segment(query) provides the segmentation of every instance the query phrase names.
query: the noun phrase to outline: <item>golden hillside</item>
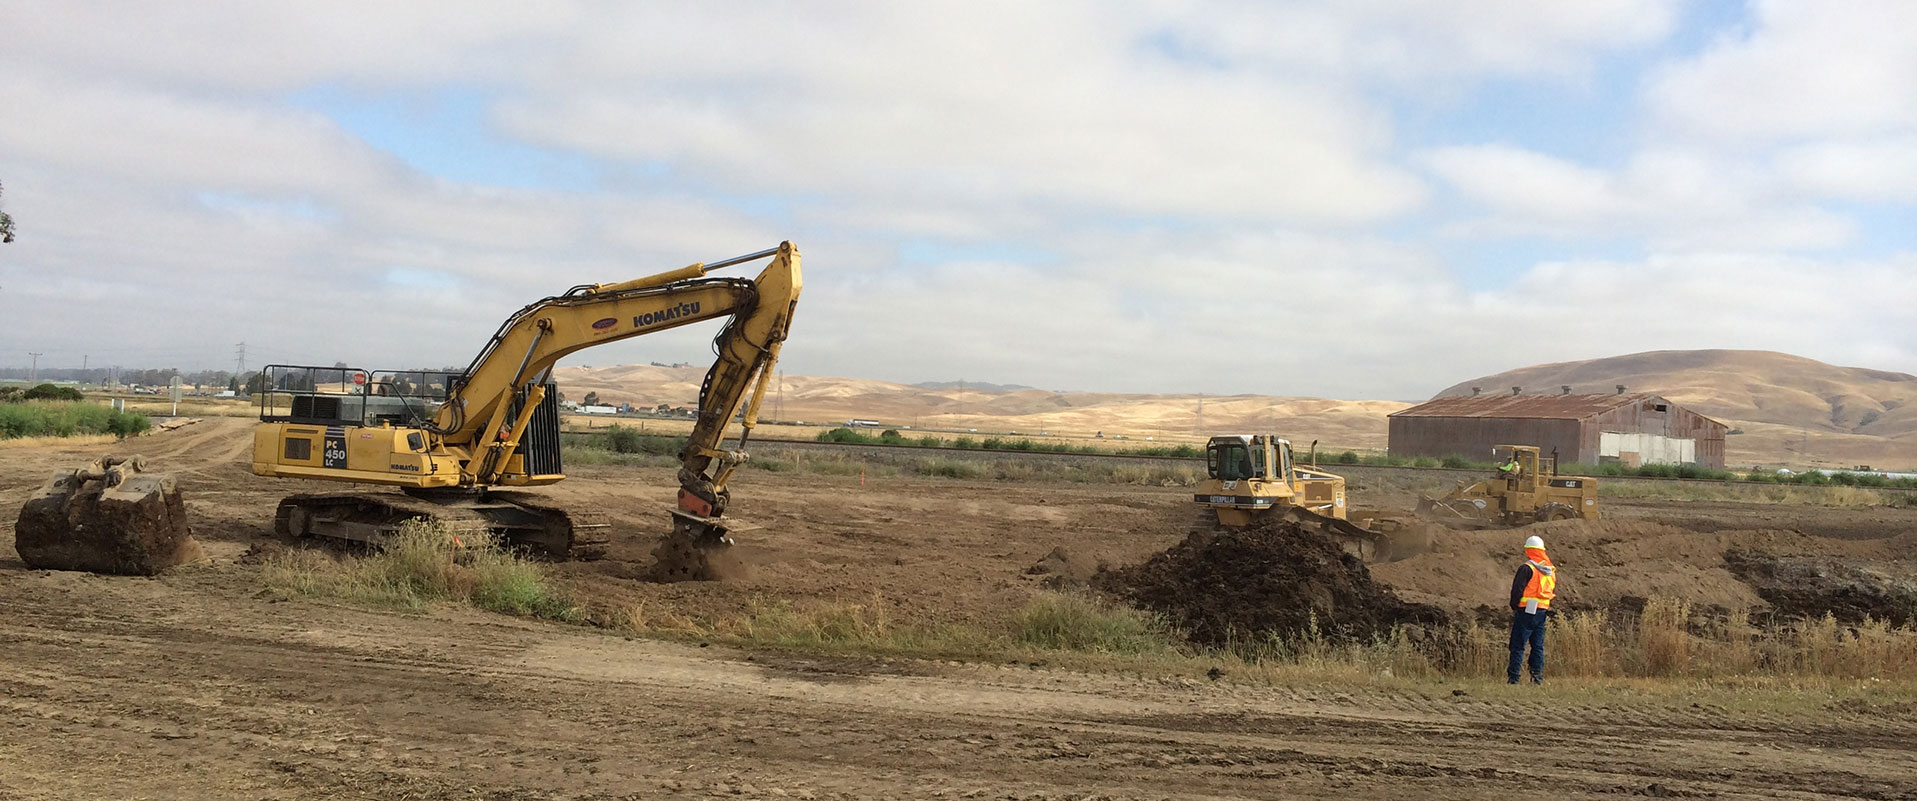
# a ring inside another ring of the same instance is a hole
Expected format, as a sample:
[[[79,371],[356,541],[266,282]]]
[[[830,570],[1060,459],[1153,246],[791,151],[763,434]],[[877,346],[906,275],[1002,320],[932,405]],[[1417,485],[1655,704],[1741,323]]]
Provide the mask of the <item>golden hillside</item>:
[[[992,391],[952,388],[935,389],[873,380],[786,375],[766,402],[763,417],[787,421],[840,422],[855,418],[876,420],[888,426],[997,433],[1088,435],[1096,433],[1188,441],[1220,432],[1278,432],[1304,444],[1318,438],[1328,448],[1384,449],[1386,442],[1386,415],[1409,404],[1389,401],[1352,401],[1248,395],[1222,396],[1050,392],[1043,390]],[[554,375],[569,399],[578,400],[593,391],[605,403],[629,403],[637,407],[694,406],[704,367],[622,366],[557,368]],[[1203,404],[1202,434],[1198,417]]]
[[[1762,464],[1838,467],[1868,464],[1881,469],[1899,469],[1917,465],[1917,375],[1838,366],[1783,353],[1739,350],[1657,351],[1590,360],[1537,365],[1465,381],[1439,392],[1437,396],[1469,395],[1474,385],[1488,392],[1509,392],[1512,386],[1523,386],[1526,393],[1558,393],[1560,385],[1571,385],[1574,393],[1604,393],[1623,383],[1632,391],[1655,392],[1745,432],[1727,438],[1727,463],[1734,468]]]
[[[1865,463],[1884,470],[1917,467],[1917,376],[1837,366],[1786,354],[1756,351],[1704,350],[1651,352],[1600,359],[1533,366],[1461,382],[1438,396],[1468,394],[1474,385],[1496,393],[1521,385],[1527,393],[1556,393],[1566,383],[1579,393],[1605,393],[1621,382],[1634,391],[1656,392],[1743,431],[1727,439],[1727,463],[1734,468],[1769,465],[1844,467]],[[1013,391],[923,387],[863,379],[787,375],[766,403],[765,418],[835,424],[854,418],[878,420],[885,426],[996,433],[1126,436],[1190,442],[1220,432],[1278,432],[1303,445],[1317,438],[1325,448],[1383,449],[1387,443],[1386,415],[1411,404],[1391,401],[1357,401],[1249,395],[1218,396],[1056,392],[1033,389]],[[559,367],[554,373],[570,400],[595,391],[603,402],[643,407],[694,406],[704,367],[627,366]]]

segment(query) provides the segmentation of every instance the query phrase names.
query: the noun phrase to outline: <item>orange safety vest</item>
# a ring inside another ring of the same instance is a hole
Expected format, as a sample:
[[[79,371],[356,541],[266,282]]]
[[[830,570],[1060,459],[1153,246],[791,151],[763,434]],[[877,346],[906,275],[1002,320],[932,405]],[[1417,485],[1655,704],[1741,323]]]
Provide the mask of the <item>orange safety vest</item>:
[[[1549,558],[1541,550],[1527,549],[1527,563],[1531,566],[1533,574],[1523,591],[1520,600],[1520,608],[1526,608],[1532,600],[1536,600],[1540,609],[1548,609],[1555,594],[1555,569]]]

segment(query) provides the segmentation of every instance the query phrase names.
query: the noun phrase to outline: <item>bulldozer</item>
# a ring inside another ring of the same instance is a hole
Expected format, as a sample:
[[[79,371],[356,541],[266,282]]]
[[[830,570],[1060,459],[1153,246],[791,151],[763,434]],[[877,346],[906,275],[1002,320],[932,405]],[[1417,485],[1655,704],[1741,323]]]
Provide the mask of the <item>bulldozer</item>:
[[[428,517],[458,529],[485,530],[511,547],[557,559],[590,556],[606,542],[607,522],[546,503],[536,494],[516,490],[561,482],[560,399],[550,373],[560,359],[582,349],[716,319],[727,320],[713,341],[717,358],[701,384],[696,422],[681,453],[671,535],[659,546],[656,578],[671,580],[713,578],[712,558],[731,545],[728,482],[741,463],[801,291],[800,254],[791,242],[771,249],[612,284],[588,284],[536,301],[508,317],[463,372],[371,371],[350,367],[271,365],[262,373],[251,469],[256,475],[397,488],[398,492],[336,492],[293,495],[279,503],[274,528],[285,538],[318,537],[380,546],[408,520]],[[756,278],[709,277],[712,270],[768,258],[772,260]],[[735,448],[723,448],[726,428],[737,417],[741,428]]]
[[[1596,520],[1600,518],[1597,481],[1589,477],[1558,475],[1556,455],[1545,456],[1537,446],[1499,445],[1493,448],[1494,459],[1501,465],[1499,477],[1475,482],[1462,482],[1439,498],[1423,497],[1415,511],[1419,518],[1457,529],[1475,529],[1513,527],[1539,522],[1577,518]]]
[[[180,491],[171,475],[145,471],[145,460],[138,456],[106,456],[80,468],[58,472],[23,505],[15,526],[15,549],[28,567],[125,575],[152,575],[199,557],[200,548],[193,538]]]
[[[1200,526],[1245,527],[1273,519],[1288,519],[1324,532],[1351,553],[1367,561],[1387,561],[1408,557],[1428,547],[1423,527],[1365,512],[1353,512],[1347,503],[1346,480],[1341,476],[1317,469],[1315,441],[1309,466],[1297,464],[1290,442],[1275,435],[1213,435],[1206,444],[1207,479],[1198,485],[1194,498],[1201,511]]]

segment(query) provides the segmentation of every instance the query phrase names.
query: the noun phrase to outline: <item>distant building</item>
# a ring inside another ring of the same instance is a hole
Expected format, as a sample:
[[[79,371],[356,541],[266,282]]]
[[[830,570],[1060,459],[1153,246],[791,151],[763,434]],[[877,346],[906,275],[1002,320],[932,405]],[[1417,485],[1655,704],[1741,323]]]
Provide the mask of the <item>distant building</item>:
[[[1591,464],[1618,462],[1631,466],[1654,463],[1689,464],[1721,469],[1725,464],[1724,439],[1729,426],[1684,408],[1654,393],[1624,393],[1602,395],[1547,394],[1504,394],[1438,398],[1389,415],[1389,449],[1392,455],[1441,458],[1452,454],[1479,461],[1488,460],[1495,445],[1533,445],[1547,455],[1556,452],[1561,462]]]

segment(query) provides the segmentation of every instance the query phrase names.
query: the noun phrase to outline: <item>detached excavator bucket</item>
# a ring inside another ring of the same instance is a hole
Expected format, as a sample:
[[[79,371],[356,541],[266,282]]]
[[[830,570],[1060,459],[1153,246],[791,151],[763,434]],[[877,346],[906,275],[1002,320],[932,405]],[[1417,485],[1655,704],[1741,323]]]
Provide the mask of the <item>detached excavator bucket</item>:
[[[38,569],[70,570],[127,575],[151,575],[198,557],[199,547],[191,538],[182,498],[171,475],[142,472],[144,459],[137,457],[106,457],[83,468],[55,474],[22,508],[15,529],[15,548],[26,565]]]

